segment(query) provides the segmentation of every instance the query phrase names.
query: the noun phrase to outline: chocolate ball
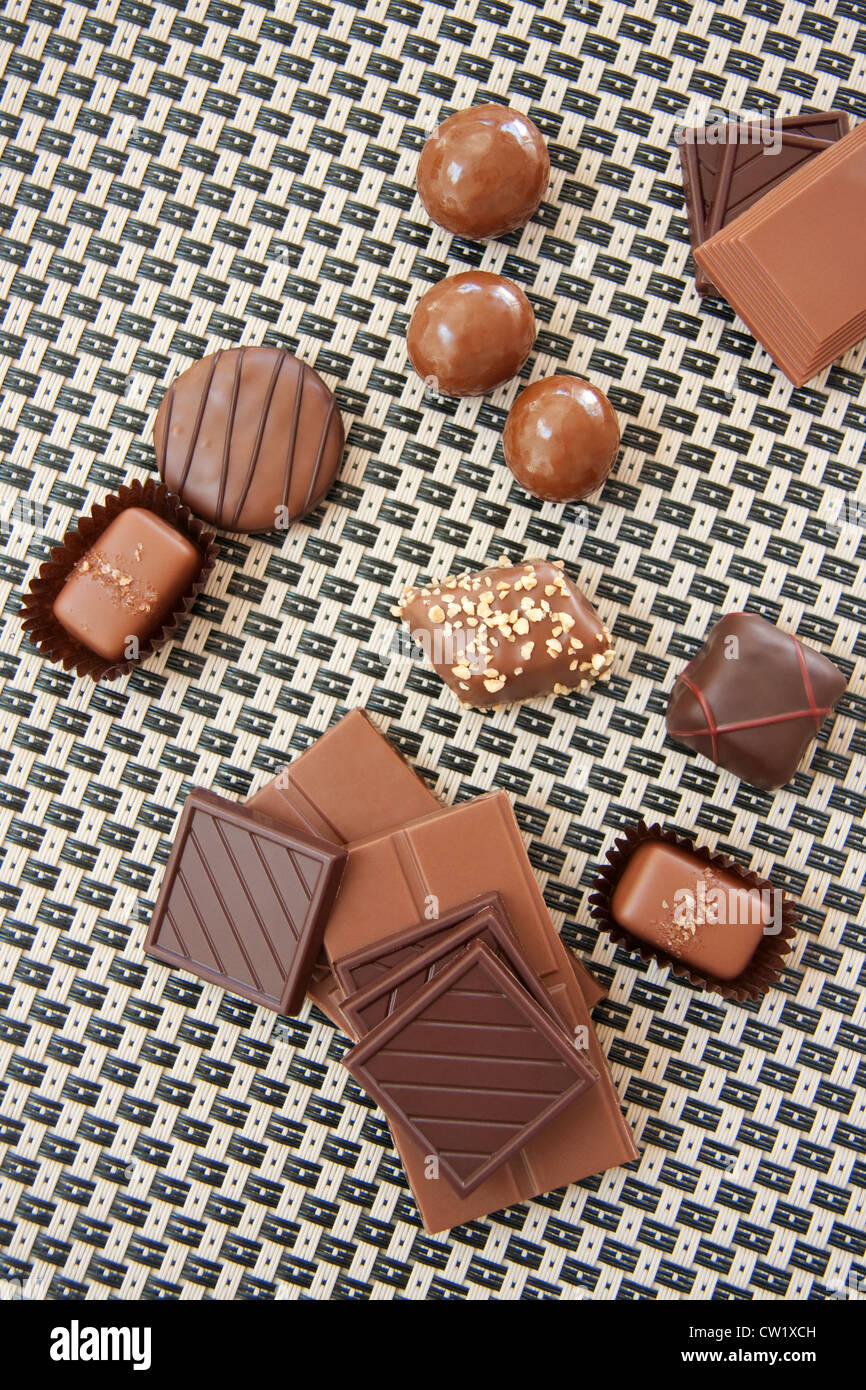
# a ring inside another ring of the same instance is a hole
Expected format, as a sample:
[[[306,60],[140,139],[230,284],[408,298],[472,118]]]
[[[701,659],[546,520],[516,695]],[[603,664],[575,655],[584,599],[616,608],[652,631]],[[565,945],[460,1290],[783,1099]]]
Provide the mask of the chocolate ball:
[[[474,239],[499,236],[525,224],[538,208],[549,184],[550,162],[546,144],[536,125],[520,111],[494,103],[461,110],[446,119],[426,142],[422,150],[417,171],[417,189],[422,202],[432,220],[455,234]]]
[[[514,283],[494,273],[474,270],[442,279],[425,292],[418,302],[409,325],[407,340],[408,355],[416,372],[427,381],[432,390],[446,395],[467,396],[486,394],[518,373],[531,351],[537,332],[533,310],[524,292]]]
[[[503,437],[505,459],[516,479],[527,491],[544,500],[575,501],[588,496],[602,484],[616,460],[620,441],[619,425],[611,404],[600,389],[577,377],[555,376],[534,383],[519,395],[507,417]]]

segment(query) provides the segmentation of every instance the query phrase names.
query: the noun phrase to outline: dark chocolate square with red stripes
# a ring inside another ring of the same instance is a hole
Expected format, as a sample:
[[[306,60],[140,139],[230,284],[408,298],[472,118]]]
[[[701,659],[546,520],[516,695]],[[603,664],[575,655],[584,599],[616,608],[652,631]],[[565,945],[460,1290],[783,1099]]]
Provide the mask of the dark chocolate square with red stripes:
[[[346,856],[345,849],[206,791],[194,790],[186,800],[145,945],[147,954],[282,1014],[294,1014],[302,1006],[308,981],[320,951],[325,925],[338,888]]]
[[[726,615],[711,630],[702,648],[677,678],[669,703],[666,722],[669,735],[747,782],[765,789],[780,787],[791,780],[807,748],[846,689],[846,677],[823,655],[753,612]]]

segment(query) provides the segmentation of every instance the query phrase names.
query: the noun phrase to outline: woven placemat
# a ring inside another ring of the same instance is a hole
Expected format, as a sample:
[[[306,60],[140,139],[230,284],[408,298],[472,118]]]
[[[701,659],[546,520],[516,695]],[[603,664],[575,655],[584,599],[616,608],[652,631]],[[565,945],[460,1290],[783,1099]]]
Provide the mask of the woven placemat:
[[[863,346],[807,387],[793,391],[723,303],[695,296],[673,130],[681,113],[840,106],[866,119],[866,5],[854,0],[812,8],[786,0],[721,3],[383,3],[28,3],[3,7],[0,244],[4,589],[0,759],[3,773],[0,1293],[34,1298],[805,1299],[866,1289],[863,1129],[864,617],[866,395]],[[556,924],[611,986],[598,1027],[642,1155],[639,1162],[436,1239],[423,1234],[380,1113],[348,1099],[342,1039],[310,1013],[289,1023],[144,959],[141,945],[180,803],[193,784],[243,797],[351,704],[365,705],[448,801],[499,786],[511,792]],[[41,662],[16,622],[21,588],[76,515],[126,479],[153,475],[150,427],[167,379],[204,353],[234,343],[278,343],[304,355],[337,390],[350,437],[341,478],[326,504],[282,539],[231,538],[181,639],[117,685],[95,688]],[[579,508],[537,503],[511,484],[499,436],[517,381],[481,401],[430,399],[407,367],[404,333],[412,303],[430,281],[475,264],[506,273],[531,294],[542,329],[525,378],[569,368],[607,389],[624,425],[624,455],[600,497]],[[624,822],[641,814],[686,829],[779,880],[804,904],[801,933],[783,982],[757,1006],[722,1004],[597,939],[585,904],[595,865]],[[419,574],[490,561],[503,551],[564,558],[613,630],[618,657],[610,685],[581,700],[549,700],[484,716],[461,712],[429,671],[389,656],[394,595]],[[719,613],[749,605],[830,652],[853,682],[792,786],[762,794],[665,741],[663,714],[672,679]],[[530,111],[551,144],[553,184],[538,217],[522,231],[482,248],[430,227],[412,187],[418,148],[443,113],[486,97]]]

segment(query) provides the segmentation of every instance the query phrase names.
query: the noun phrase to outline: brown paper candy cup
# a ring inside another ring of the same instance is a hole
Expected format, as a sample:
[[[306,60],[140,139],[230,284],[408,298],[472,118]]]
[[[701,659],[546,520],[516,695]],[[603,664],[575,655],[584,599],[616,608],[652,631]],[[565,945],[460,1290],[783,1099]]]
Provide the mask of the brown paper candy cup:
[[[184,504],[162,484],[149,480],[143,483],[137,478],[95,506],[90,514],[80,517],[42,565],[24,597],[21,610],[22,625],[33,643],[46,659],[81,676],[90,676],[95,682],[115,680],[142,662],[171,640],[181,620],[188,613],[214,565],[219,552],[214,533],[206,529]],[[201,554],[201,567],[195,580],[171,615],[142,643],[137,658],[112,662],[100,656],[72,637],[53,616],[53,604],[74,567],[120,513],[131,507],[146,509],[159,516],[193,543]]]
[[[672,974],[708,991],[739,1001],[760,999],[780,976],[796,930],[797,911],[794,903],[786,894],[782,894],[782,926],[777,934],[763,936],[747,967],[737,978],[725,980],[700,972],[660,948],[633,935],[616,921],[610,908],[613,892],[631,856],[638,846],[650,840],[660,841],[686,849],[699,860],[742,880],[745,886],[779,892],[772,883],[725,855],[697,845],[689,838],[659,824],[648,826],[642,819],[636,826],[629,826],[606,855],[608,863],[599,869],[589,900],[591,913],[602,931],[630,951],[638,953],[644,961],[654,961],[669,968]]]

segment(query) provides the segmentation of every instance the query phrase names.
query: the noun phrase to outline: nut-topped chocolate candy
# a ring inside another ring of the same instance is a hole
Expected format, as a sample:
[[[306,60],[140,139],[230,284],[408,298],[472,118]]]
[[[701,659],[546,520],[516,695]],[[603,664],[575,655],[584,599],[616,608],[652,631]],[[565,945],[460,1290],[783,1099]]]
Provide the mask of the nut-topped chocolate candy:
[[[454,234],[475,239],[500,236],[525,224],[538,208],[549,184],[550,161],[545,141],[535,123],[522,112],[497,104],[486,104],[461,110],[448,117],[425,143],[418,163],[417,182],[418,194],[432,220]]]
[[[532,350],[537,330],[532,308],[524,292],[513,282],[491,272],[473,270],[442,279],[423,294],[412,315],[407,335],[408,354],[413,367],[434,392],[456,396],[485,395],[518,373]]]
[[[534,383],[520,394],[508,414],[503,435],[503,448],[506,461],[517,481],[529,492],[542,499],[562,502],[579,500],[599,489],[616,461],[620,440],[618,420],[609,401],[599,388],[575,376],[554,376]]]
[[[286,529],[288,523],[314,509],[333,483],[343,454],[344,430],[333,394],[312,368],[281,348],[263,346],[225,349],[194,364],[173,381],[160,406],[154,426],[154,444],[160,473],[167,484],[197,515],[228,531],[252,532]]]
[[[537,559],[514,565],[504,556],[498,566],[447,578],[440,583],[406,590],[396,611],[408,627],[413,640],[461,702],[472,707],[488,707],[551,693],[585,692],[596,679],[607,680],[614,657],[610,634],[585,597],[567,576],[560,562]]]

